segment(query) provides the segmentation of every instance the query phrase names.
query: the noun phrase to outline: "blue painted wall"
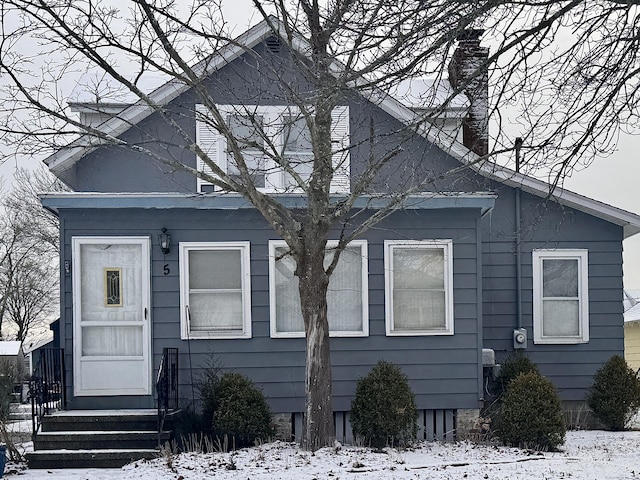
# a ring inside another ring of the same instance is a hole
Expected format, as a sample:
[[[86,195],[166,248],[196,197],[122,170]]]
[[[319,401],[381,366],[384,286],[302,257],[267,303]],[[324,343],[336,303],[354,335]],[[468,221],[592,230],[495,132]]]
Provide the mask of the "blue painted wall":
[[[271,339],[269,329],[268,240],[278,238],[255,211],[133,210],[63,210],[60,215],[64,229],[63,259],[71,260],[71,238],[82,235],[149,235],[152,240],[152,307],[154,370],[156,370],[163,347],[177,347],[180,352],[181,396],[187,400],[191,396],[190,377],[199,378],[200,368],[210,363],[212,351],[217,363],[225,368],[246,374],[262,388],[275,412],[304,411],[304,339]],[[334,408],[339,411],[349,410],[355,389],[355,382],[382,359],[398,364],[409,378],[420,408],[431,409],[450,408],[477,408],[482,394],[479,381],[480,304],[477,287],[479,280],[478,262],[479,242],[478,231],[479,209],[461,210],[405,211],[396,213],[365,235],[369,251],[369,336],[362,338],[331,338],[334,385]],[[248,340],[180,340],[178,242],[231,240],[251,240],[252,308],[252,338]],[[455,336],[385,337],[384,295],[383,244],[384,239],[429,239],[453,238]],[[67,275],[63,281],[64,322],[67,377],[72,379],[72,305],[71,276]],[[74,398],[69,384],[69,408],[85,408],[118,404],[125,400],[90,398]],[[174,247],[166,257],[160,252],[157,236],[162,226],[169,229]],[[148,398],[136,400],[140,407],[153,401]],[[164,264],[169,266],[170,274],[164,275]]]

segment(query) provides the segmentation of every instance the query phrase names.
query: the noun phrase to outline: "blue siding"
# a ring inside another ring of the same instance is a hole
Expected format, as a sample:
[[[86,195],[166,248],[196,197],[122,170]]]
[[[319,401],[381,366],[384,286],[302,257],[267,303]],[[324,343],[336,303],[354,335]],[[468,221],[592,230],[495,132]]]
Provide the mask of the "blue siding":
[[[551,202],[545,204],[541,199],[523,193],[522,200],[522,307],[523,326],[529,333],[527,354],[539,367],[541,372],[554,382],[563,400],[583,401],[596,371],[610,356],[623,353],[622,276],[622,228],[583,213],[561,207]],[[589,292],[590,338],[589,343],[574,345],[537,345],[533,343],[532,291],[532,250],[539,248],[587,249],[589,254]],[[496,186],[499,196],[495,209],[483,222],[483,314],[485,347],[495,349],[500,360],[513,352],[511,332],[517,325],[517,298],[513,189]]]
[[[248,375],[261,387],[275,412],[304,411],[304,339],[271,339],[269,333],[268,240],[278,238],[255,211],[124,210],[66,210],[61,212],[64,228],[64,259],[70,259],[71,237],[85,235],[149,235],[152,240],[152,307],[154,367],[157,367],[163,347],[177,347],[180,352],[182,395],[187,401],[191,394],[190,377],[198,378],[201,368],[210,361],[211,351],[222,367]],[[478,210],[436,210],[430,211],[398,212],[362,237],[368,241],[369,261],[369,336],[365,338],[331,338],[334,383],[334,408],[339,411],[349,410],[355,389],[355,382],[382,359],[397,363],[409,377],[420,409],[478,408],[481,393],[478,381],[478,346],[480,339],[478,316],[478,235],[477,228]],[[252,306],[252,338],[248,340],[180,340],[178,243],[189,241],[226,241],[249,240],[251,244]],[[385,337],[383,247],[384,239],[453,238],[455,336]],[[67,368],[71,369],[71,280],[68,275],[64,280],[64,303],[66,334]],[[162,256],[156,236],[164,225],[170,231],[173,248],[168,255]],[[100,399],[70,397],[70,408],[77,408],[100,404]],[[164,275],[164,264],[169,266],[170,274]]]

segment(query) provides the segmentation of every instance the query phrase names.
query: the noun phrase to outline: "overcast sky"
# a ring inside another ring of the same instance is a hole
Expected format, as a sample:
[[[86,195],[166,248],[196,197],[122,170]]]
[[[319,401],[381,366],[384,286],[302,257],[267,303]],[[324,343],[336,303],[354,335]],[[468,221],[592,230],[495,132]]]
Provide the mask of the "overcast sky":
[[[565,188],[640,215],[640,136],[627,135],[622,137],[619,143],[617,152],[610,157],[597,159],[588,167],[565,180]],[[624,241],[624,284],[626,289],[640,289],[640,233]]]

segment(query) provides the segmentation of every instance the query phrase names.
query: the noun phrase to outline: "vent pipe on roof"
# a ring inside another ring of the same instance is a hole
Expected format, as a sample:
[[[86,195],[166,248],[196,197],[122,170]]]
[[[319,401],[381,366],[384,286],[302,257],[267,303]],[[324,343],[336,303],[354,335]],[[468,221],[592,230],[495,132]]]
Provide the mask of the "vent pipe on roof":
[[[471,29],[462,31],[457,37],[458,45],[448,66],[450,83],[456,89],[461,89],[470,101],[469,111],[463,122],[463,144],[478,155],[483,156],[488,154],[488,73],[487,62],[489,52],[488,48],[480,46],[480,38],[484,31],[480,29]]]

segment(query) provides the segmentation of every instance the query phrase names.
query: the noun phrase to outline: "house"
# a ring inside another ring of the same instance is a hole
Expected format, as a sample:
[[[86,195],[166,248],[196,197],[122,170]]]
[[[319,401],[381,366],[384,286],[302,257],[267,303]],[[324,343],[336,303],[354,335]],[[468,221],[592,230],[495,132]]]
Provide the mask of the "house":
[[[334,406],[339,435],[348,439],[348,413],[357,381],[382,359],[398,364],[409,379],[417,400],[423,436],[444,438],[474,422],[486,396],[483,369],[522,349],[555,384],[567,409],[583,402],[595,372],[611,355],[623,353],[622,240],[640,231],[640,216],[549,185],[534,178],[478,159],[487,151],[486,120],[468,116],[486,102],[486,88],[443,109],[413,103],[426,97],[404,85],[398,99],[384,93],[349,93],[333,114],[335,142],[343,156],[332,188],[337,198],[349,191],[371,152],[402,144],[377,187],[400,188],[409,177],[461,169],[453,176],[434,175],[434,182],[349,245],[337,269],[329,294]],[[184,171],[159,165],[145,155],[113,146],[91,144],[81,139],[45,160],[50,170],[75,191],[42,195],[42,204],[61,218],[61,305],[60,336],[64,350],[68,410],[153,408],[157,402],[154,382],[166,347],[179,351],[179,396],[188,403],[195,394],[191,382],[214,356],[221,366],[248,375],[263,391],[273,412],[292,419],[296,434],[305,403],[305,347],[292,270],[282,240],[255,209],[240,196],[215,191],[212,185]],[[288,54],[266,23],[259,24],[207,60],[205,85],[231,123],[239,105],[248,105],[253,114],[275,124],[292,110],[280,102],[268,69],[256,69],[250,50],[283,66]],[[117,118],[95,117],[101,105],[81,100],[72,105],[85,121],[130,143],[162,138],[179,145],[181,141],[162,116],[139,105],[108,105]],[[202,147],[224,163],[226,150],[218,134],[192,115],[201,109],[196,93],[170,80],[150,95]],[[288,181],[282,171],[264,169],[259,180],[285,206],[304,208],[306,198],[300,193],[282,193]],[[476,61],[487,54],[475,35],[461,40],[454,62]],[[414,113],[434,110],[433,123],[440,127],[406,133]],[[354,207],[359,219],[373,215],[385,199],[366,195]],[[174,158],[193,168],[204,169],[192,152],[175,148]],[[450,136],[463,124],[459,140]],[[309,150],[298,144],[301,158]]]
[[[37,364],[43,354],[43,351],[50,349],[59,349],[60,347],[59,329],[60,319],[57,319],[49,324],[49,330],[39,338],[31,340],[25,348],[25,355],[28,361],[29,372],[33,373],[37,366]]]
[[[16,375],[18,381],[26,372],[26,358],[20,341],[0,341],[0,366],[3,371],[3,376],[9,368],[12,374]]]
[[[624,357],[631,368],[635,371],[640,371],[640,291],[636,290],[625,290],[624,293]]]

